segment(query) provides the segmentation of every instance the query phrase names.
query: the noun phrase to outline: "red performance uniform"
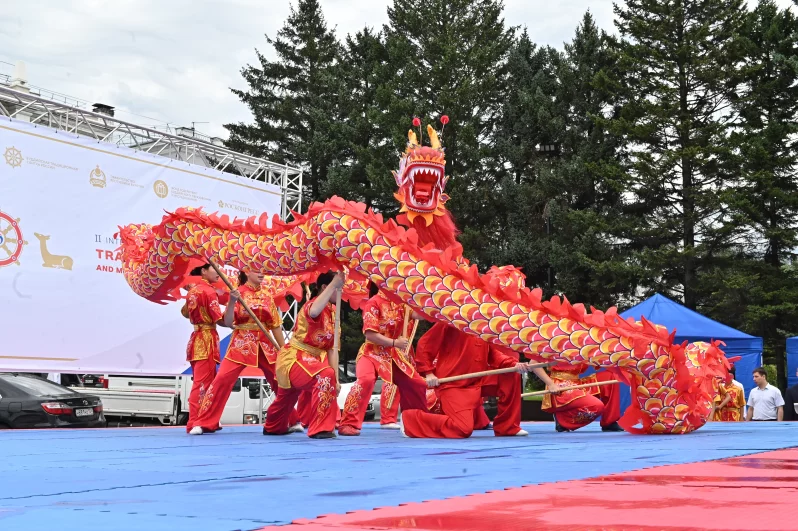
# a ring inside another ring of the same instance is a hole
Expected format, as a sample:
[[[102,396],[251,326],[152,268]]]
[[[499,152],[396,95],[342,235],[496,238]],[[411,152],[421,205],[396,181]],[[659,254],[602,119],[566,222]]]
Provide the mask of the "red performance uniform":
[[[396,423],[401,397],[393,382],[394,366],[411,380],[417,375],[411,355],[405,358],[403,352],[396,348],[378,345],[367,340],[359,350],[356,367],[357,381],[352,387],[345,401],[341,425],[361,429],[367,407],[378,375],[383,381],[380,404],[381,412],[380,424]],[[364,334],[369,331],[378,333],[390,339],[399,339],[405,327],[403,306],[395,303],[378,294],[368,300],[362,310]],[[388,403],[392,400],[390,409]]]
[[[327,351],[333,346],[334,336],[334,305],[328,304],[314,320],[309,313],[315,299],[311,299],[307,302],[298,315],[291,339],[278,353],[276,366],[277,390],[277,397],[268,409],[264,431],[273,434],[286,434],[291,423],[290,418],[301,392],[311,390],[310,410],[311,416],[308,423],[308,437],[321,432],[333,432],[338,410],[335,389],[338,376],[327,361]]]
[[[216,324],[223,316],[219,303],[219,299],[216,291],[205,279],[199,279],[188,292],[184,312],[194,326],[194,331],[189,340],[187,348],[187,360],[191,364],[193,375],[192,388],[189,397],[189,419],[187,425],[187,431],[191,430],[199,415],[200,404],[211,385],[216,374],[216,367],[220,357],[218,333],[216,329]]]
[[[553,414],[560,425],[569,430],[575,430],[589,424],[599,416],[602,416],[600,424],[603,428],[616,422],[621,417],[619,393],[617,384],[613,384],[566,391],[555,395],[551,394],[544,395],[541,409]],[[559,364],[551,367],[550,378],[557,384],[563,386],[589,384],[613,379],[612,374],[606,371],[601,371],[595,374],[582,378],[578,376],[589,368],[588,364]]]
[[[718,394],[715,399],[716,408],[713,415],[713,421],[736,422],[744,421],[744,409],[746,402],[743,388],[738,386],[734,380],[728,384],[724,382],[716,380],[714,386]],[[719,404],[728,396],[731,398],[723,408],[718,408]]]
[[[520,422],[521,418],[521,375],[517,373],[509,373],[499,375],[489,376],[482,379],[481,398],[497,397],[497,414],[494,420],[494,434],[499,435],[513,435],[521,430]],[[481,403],[475,410],[475,429],[484,429],[489,425],[490,421],[485,412],[484,408]],[[502,353],[519,362],[520,358],[519,353],[509,348],[494,346]],[[489,369],[496,369],[501,367],[489,366]]]
[[[241,304],[237,303],[234,312],[234,330],[231,336],[228,349],[217,374],[201,401],[198,419],[192,424],[202,427],[203,431],[211,432],[217,430],[226,404],[237,380],[246,367],[259,367],[272,390],[277,390],[277,382],[275,376],[275,366],[278,353],[270,340],[260,329]],[[255,290],[246,284],[238,288],[242,298],[267,330],[278,329],[282,326],[282,319],[271,295],[265,290]],[[292,409],[289,425],[298,423],[298,414]]]
[[[438,378],[442,378],[487,370],[489,366],[499,368],[512,367],[518,362],[515,358],[504,353],[496,346],[442,323],[437,323],[421,338],[417,346],[416,359],[418,371],[423,374],[434,373]],[[475,428],[475,409],[481,406],[482,386],[482,379],[467,379],[443,384],[436,389],[442,414],[437,414],[416,410],[403,412],[403,422],[405,434],[410,437],[427,438],[468,438]],[[520,427],[513,432],[502,433],[497,427],[496,435],[515,435]],[[520,395],[520,381],[516,380],[517,384],[513,393]],[[517,415],[520,422],[520,407]]]

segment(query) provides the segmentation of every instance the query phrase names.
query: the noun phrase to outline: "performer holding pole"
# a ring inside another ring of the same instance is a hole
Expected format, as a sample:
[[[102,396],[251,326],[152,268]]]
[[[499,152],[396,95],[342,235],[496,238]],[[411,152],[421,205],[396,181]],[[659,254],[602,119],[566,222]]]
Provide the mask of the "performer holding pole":
[[[189,418],[186,428],[187,432],[191,431],[199,415],[200,404],[211,385],[216,374],[216,365],[220,362],[219,339],[216,324],[224,326],[222,319],[223,315],[219,303],[219,297],[215,289],[211,285],[219,280],[219,276],[210,263],[194,268],[189,275],[200,277],[187,293],[187,301],[183,312],[195,328],[189,340],[187,348],[187,360],[191,364],[193,376],[192,388],[189,397]]]
[[[595,385],[587,386],[583,384],[595,384],[612,380],[612,374],[605,370],[583,378],[579,376],[588,369],[589,364],[575,364],[561,363],[551,367],[551,375],[539,375],[549,389],[558,388],[558,392],[544,395],[541,410],[554,414],[556,431],[561,432],[573,431],[589,424],[601,415],[601,431],[623,431],[617,422],[621,415],[618,385]]]
[[[448,378],[486,370],[489,365],[500,368],[512,368],[514,372],[525,373],[531,369],[528,365],[503,352],[500,348],[442,323],[436,323],[419,341],[416,353],[418,371],[426,375],[428,386],[437,388],[442,414],[436,414],[415,410],[402,412],[403,432],[406,436],[424,438],[468,438],[474,430],[475,416],[474,411],[481,403],[481,378],[464,378],[455,380]],[[507,417],[507,421],[494,426],[495,434],[501,436],[528,435],[520,426],[520,379],[514,378],[508,391],[508,397],[517,397],[519,403]],[[439,376],[447,380],[440,384]]]
[[[525,393],[521,394],[522,397],[544,396],[550,394],[556,394],[564,392],[568,390],[573,390],[598,387],[620,383],[620,380],[609,380],[605,381],[600,381],[595,383],[581,384],[570,386],[561,386],[555,390],[550,389]]]
[[[336,416],[338,410],[336,398],[340,388],[338,381],[338,360],[336,332],[336,316],[341,310],[337,305],[340,300],[340,290],[344,283],[343,273],[336,274],[326,273],[319,276],[316,283],[321,292],[317,297],[308,301],[299,312],[291,340],[278,353],[276,369],[277,385],[277,397],[269,407],[263,431],[264,435],[283,435],[289,433],[290,417],[301,391],[312,390],[311,405],[312,417],[309,423],[307,435],[312,438],[324,439],[337,437],[334,432]]]
[[[218,273],[231,289],[230,300],[224,315],[224,325],[234,328],[226,355],[222,362],[218,372],[200,404],[199,416],[190,433],[196,435],[217,431],[224,408],[235,384],[245,367],[258,367],[273,390],[277,389],[275,367],[278,350],[284,345],[284,337],[282,329],[282,318],[271,293],[262,287],[264,277],[261,273],[250,270],[242,270],[239,274],[239,289],[235,289],[220,269]],[[299,423],[299,417],[296,410],[291,410],[289,432],[300,432],[304,431]]]
[[[400,400],[393,400],[398,387],[393,383],[396,372],[401,372],[409,379],[416,378],[418,388],[422,389],[423,380],[417,376],[414,366],[409,355],[410,345],[407,334],[410,317],[417,320],[423,316],[413,313],[408,306],[403,312],[402,306],[382,296],[375,284],[370,283],[370,298],[362,309],[363,330],[366,340],[359,350],[356,365],[357,380],[350,390],[345,402],[341,424],[337,434],[344,436],[359,436],[365,413],[378,376],[384,381],[380,400],[381,412],[380,427],[391,429],[400,429],[397,419]]]

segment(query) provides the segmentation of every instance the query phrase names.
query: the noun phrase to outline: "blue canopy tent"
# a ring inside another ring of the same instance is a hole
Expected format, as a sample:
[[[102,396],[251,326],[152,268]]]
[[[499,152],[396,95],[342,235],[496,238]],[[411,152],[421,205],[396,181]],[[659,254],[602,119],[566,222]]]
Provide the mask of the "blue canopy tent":
[[[728,358],[738,356],[742,357],[735,364],[737,380],[744,386],[746,398],[754,385],[751,374],[753,370],[762,365],[763,339],[749,335],[713,320],[681,305],[659,294],[655,295],[619,315],[625,318],[631,317],[638,321],[643,317],[655,324],[667,327],[669,331],[676,330],[675,343],[681,343],[685,340],[689,342],[720,340],[727,345],[722,348]],[[631,402],[631,394],[628,386],[622,384],[621,403],[622,412]],[[798,338],[795,338],[796,359],[798,357]]]
[[[798,384],[798,376],[796,376],[796,369],[798,369],[798,337],[787,338],[786,344],[787,362],[787,386],[789,387]]]

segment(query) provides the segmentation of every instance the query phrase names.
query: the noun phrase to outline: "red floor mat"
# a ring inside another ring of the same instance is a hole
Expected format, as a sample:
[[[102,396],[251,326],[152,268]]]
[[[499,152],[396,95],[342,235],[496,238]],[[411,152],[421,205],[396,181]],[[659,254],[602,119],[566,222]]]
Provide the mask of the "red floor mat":
[[[760,529],[771,531],[798,529],[798,449],[788,449],[736,458],[691,464],[658,467],[586,480],[529,486],[457,498],[362,511],[346,515],[330,515],[311,520],[297,520],[290,527],[299,527],[298,531],[324,531],[409,529],[445,531],[500,531],[542,529],[567,531],[605,529],[685,530],[694,529],[726,531]]]

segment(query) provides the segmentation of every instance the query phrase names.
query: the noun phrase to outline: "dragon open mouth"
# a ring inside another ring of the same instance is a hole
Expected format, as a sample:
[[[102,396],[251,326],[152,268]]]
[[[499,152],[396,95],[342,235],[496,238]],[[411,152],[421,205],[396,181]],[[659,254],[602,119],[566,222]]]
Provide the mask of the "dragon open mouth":
[[[407,199],[407,206],[413,210],[424,212],[434,211],[436,209],[439,195],[443,190],[443,169],[435,165],[421,164],[413,164],[406,170],[407,180],[409,187],[409,196]]]

